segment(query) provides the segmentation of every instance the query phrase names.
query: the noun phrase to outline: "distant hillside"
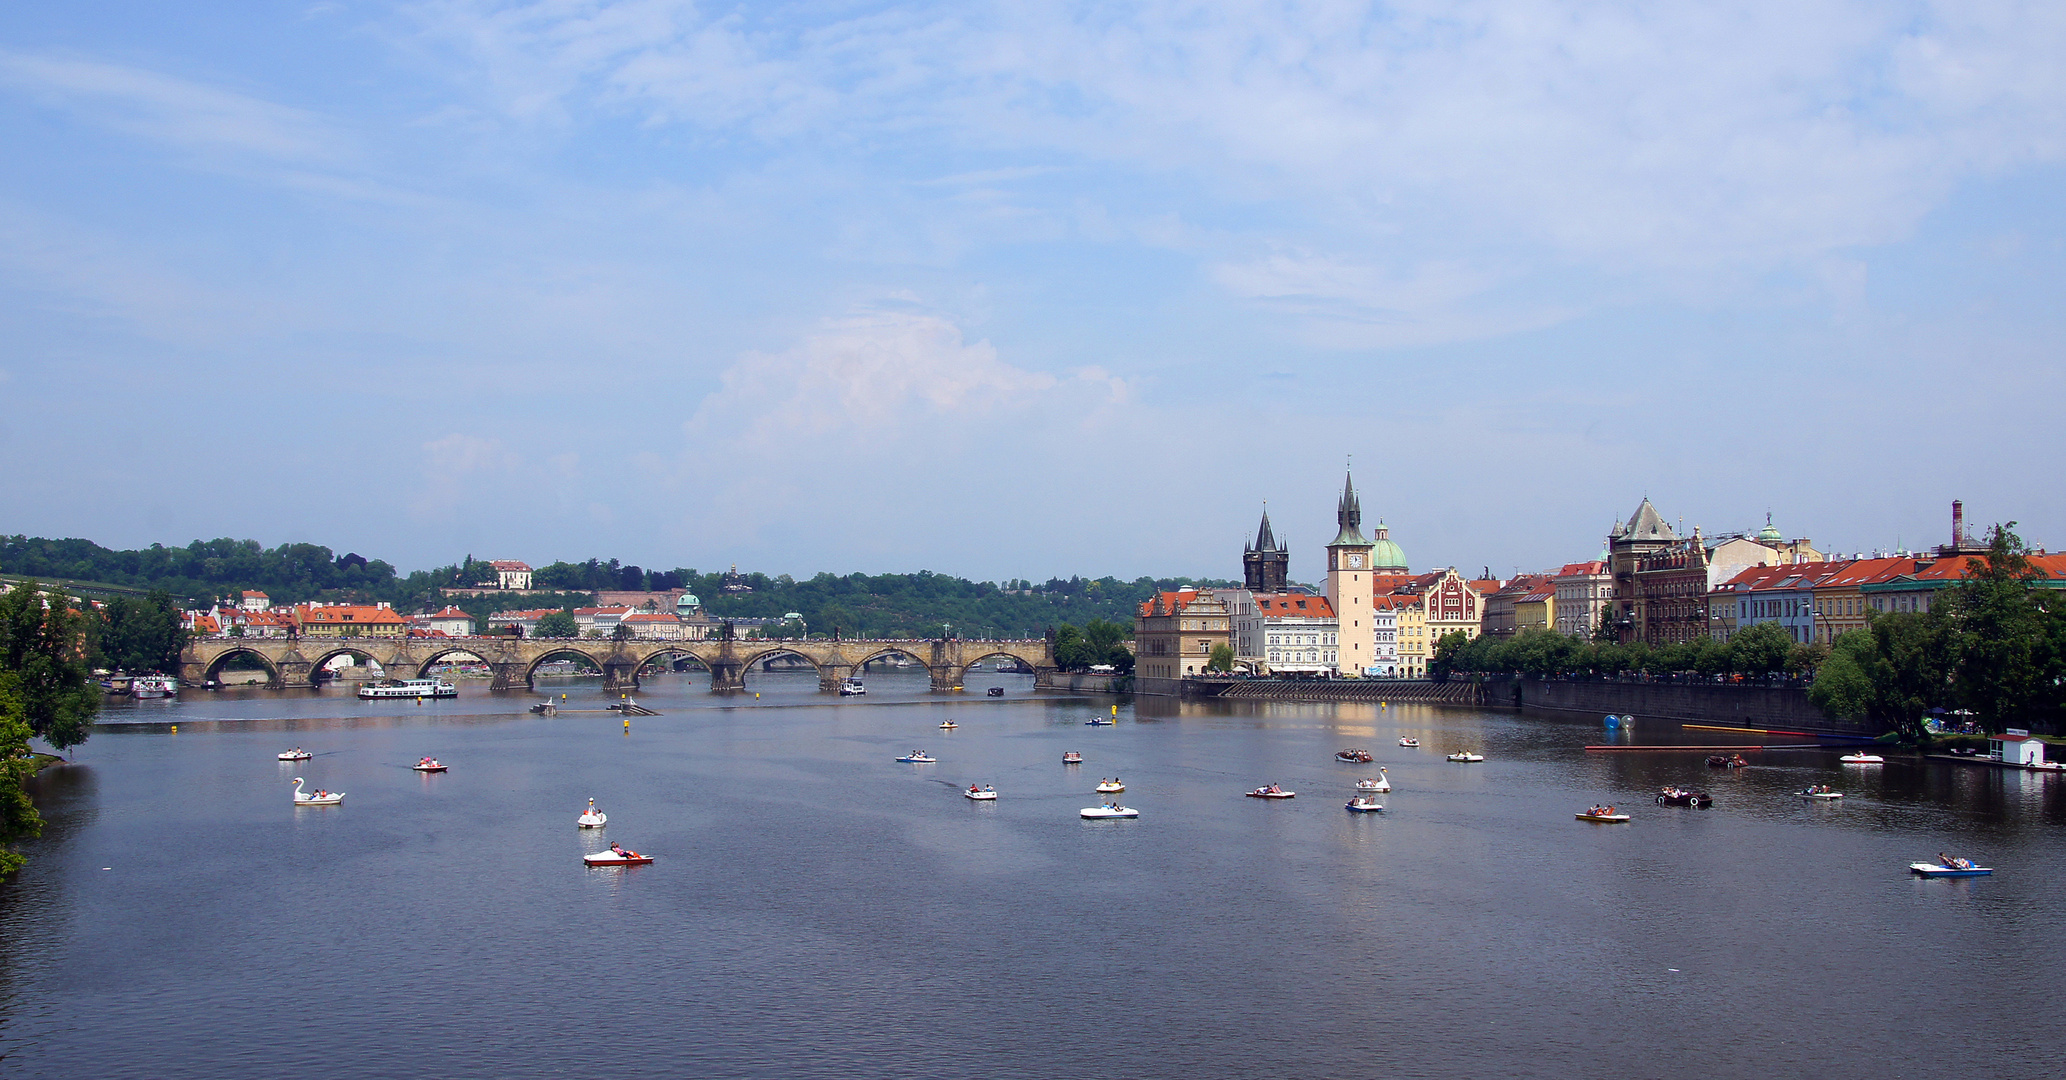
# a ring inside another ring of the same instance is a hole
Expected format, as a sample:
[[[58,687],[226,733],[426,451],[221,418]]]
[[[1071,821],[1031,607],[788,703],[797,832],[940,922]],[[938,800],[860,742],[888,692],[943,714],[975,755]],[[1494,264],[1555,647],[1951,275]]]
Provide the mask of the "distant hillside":
[[[838,630],[848,637],[934,637],[947,628],[962,637],[1013,637],[1100,618],[1130,626],[1135,608],[1159,589],[1234,584],[1214,579],[1082,578],[992,583],[932,573],[819,575],[799,582],[786,575],[742,574],[740,580],[750,591],[725,592],[725,575],[686,568],[652,572],[613,560],[552,564],[534,572],[537,588],[560,590],[560,596],[480,597],[452,601],[478,615],[506,609],[581,604],[598,589],[655,590],[686,588],[698,595],[711,617],[777,618],[798,612],[813,636]],[[477,583],[471,557],[449,566],[399,576],[390,563],[311,544],[288,544],[268,549],[251,540],[196,541],[186,546],[114,551],[84,539],[53,540],[15,535],[0,538],[0,575],[97,582],[132,589],[164,588],[184,605],[204,605],[251,588],[267,593],[275,603],[344,599],[391,602],[404,611],[430,610],[445,603],[439,588]]]

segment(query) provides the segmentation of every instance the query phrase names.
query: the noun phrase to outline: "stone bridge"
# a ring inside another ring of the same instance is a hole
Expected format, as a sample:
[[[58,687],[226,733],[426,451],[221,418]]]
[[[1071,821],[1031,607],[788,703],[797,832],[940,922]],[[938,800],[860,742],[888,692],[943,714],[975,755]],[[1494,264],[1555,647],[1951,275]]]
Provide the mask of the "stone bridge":
[[[757,640],[674,641],[565,639],[526,639],[503,637],[419,638],[302,638],[209,638],[192,640],[182,654],[180,678],[184,684],[197,687],[217,678],[225,661],[240,656],[254,659],[268,670],[270,687],[315,686],[317,673],[340,654],[378,663],[389,678],[419,678],[432,665],[464,652],[493,666],[495,690],[531,686],[538,666],[553,659],[583,659],[603,672],[605,690],[627,690],[638,686],[637,673],[651,662],[692,656],[710,671],[713,691],[743,690],[745,670],[752,664],[778,656],[798,657],[817,669],[821,689],[832,690],[867,663],[899,654],[928,667],[934,691],[959,690],[969,665],[991,657],[1010,657],[1032,668],[1043,683],[1056,668],[1049,640],[985,640],[956,639],[803,641]]]

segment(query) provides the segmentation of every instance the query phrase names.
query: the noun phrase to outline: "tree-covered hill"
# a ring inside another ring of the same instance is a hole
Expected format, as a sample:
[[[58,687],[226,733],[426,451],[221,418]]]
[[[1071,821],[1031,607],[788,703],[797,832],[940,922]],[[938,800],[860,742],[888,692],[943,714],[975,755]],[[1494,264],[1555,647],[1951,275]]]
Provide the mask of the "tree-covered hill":
[[[820,574],[800,582],[785,574],[743,573],[729,583],[747,590],[726,591],[728,574],[690,569],[648,570],[609,559],[556,563],[535,570],[534,585],[557,596],[491,595],[450,600],[478,616],[494,611],[588,603],[596,590],[691,590],[712,617],[779,619],[796,612],[813,636],[838,631],[846,637],[932,637],[948,632],[964,637],[1038,636],[1046,627],[1105,619],[1130,627],[1136,606],[1159,589],[1231,583],[1216,580],[1083,578],[981,582],[925,571],[900,574]],[[251,588],[266,592],[275,603],[327,600],[387,601],[406,611],[432,610],[449,602],[440,589],[478,584],[487,579],[486,565],[468,556],[451,565],[400,576],[389,563],[312,544],[285,544],[269,549],[252,540],[196,541],[186,546],[114,551],[84,539],[54,540],[0,535],[0,574],[102,582],[138,589],[163,589],[183,606],[205,605]]]

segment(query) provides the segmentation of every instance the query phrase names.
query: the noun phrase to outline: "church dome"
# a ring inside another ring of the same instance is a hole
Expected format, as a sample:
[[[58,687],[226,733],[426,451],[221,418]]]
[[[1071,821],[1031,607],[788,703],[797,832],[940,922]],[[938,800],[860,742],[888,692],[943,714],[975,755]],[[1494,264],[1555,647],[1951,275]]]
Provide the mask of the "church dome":
[[[1397,544],[1389,539],[1387,526],[1381,520],[1377,525],[1371,551],[1371,569],[1379,571],[1406,571],[1409,567],[1402,550]]]
[[[683,593],[676,601],[677,612],[688,612],[701,608],[700,599],[692,593]]]

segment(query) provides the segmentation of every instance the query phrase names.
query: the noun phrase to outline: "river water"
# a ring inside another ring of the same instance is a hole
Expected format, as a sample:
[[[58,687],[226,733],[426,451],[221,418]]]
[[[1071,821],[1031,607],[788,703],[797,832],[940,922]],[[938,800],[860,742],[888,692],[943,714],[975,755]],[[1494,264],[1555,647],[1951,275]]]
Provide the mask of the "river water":
[[[1148,1077],[2036,1077],[2066,1074],[2066,1041],[2051,1013],[2064,969],[2066,779],[1898,759],[1877,770],[1839,766],[1836,751],[1766,751],[1749,770],[1709,771],[1697,753],[1586,753],[1602,728],[1430,705],[1121,705],[1116,727],[1087,727],[1110,699],[1035,695],[1026,676],[971,675],[967,695],[931,695],[923,669],[872,675],[866,699],[824,697],[811,674],[750,674],[751,695],[714,697],[701,675],[650,679],[637,698],[663,715],[527,714],[533,696],[464,685],[460,699],[420,705],[356,700],[348,692],[227,691],[113,710],[76,760],[37,781],[48,828],[16,884],[0,889],[0,1076],[45,1077]],[[1347,745],[1371,748],[1395,785],[1382,816],[1343,812],[1359,767],[1332,760]],[[1904,867],[1946,850],[1998,867],[1988,880],[1916,881]],[[1105,775],[1122,776],[1138,821],[1080,821]],[[640,869],[588,870],[579,857],[615,839],[658,858]],[[1714,791],[1711,810],[1657,807],[1654,790],[1673,781]],[[291,807],[294,775],[349,795],[341,808]],[[1634,811],[1633,825],[1588,826],[1572,813],[1602,799]],[[603,708],[596,681],[564,680],[567,708]],[[573,819],[592,795],[612,819],[601,835],[576,831]],[[1826,781],[1849,797],[1811,805],[1788,792]],[[1735,741],[1661,726],[1636,740]],[[1280,803],[1239,796],[1272,781],[1300,794]],[[959,797],[971,781],[998,787],[993,805]],[[452,766],[443,776],[408,769],[425,754]],[[289,766],[273,755],[298,744],[317,756]],[[1458,748],[1482,749],[1484,764],[1447,764]],[[892,761],[920,747],[938,764]]]

